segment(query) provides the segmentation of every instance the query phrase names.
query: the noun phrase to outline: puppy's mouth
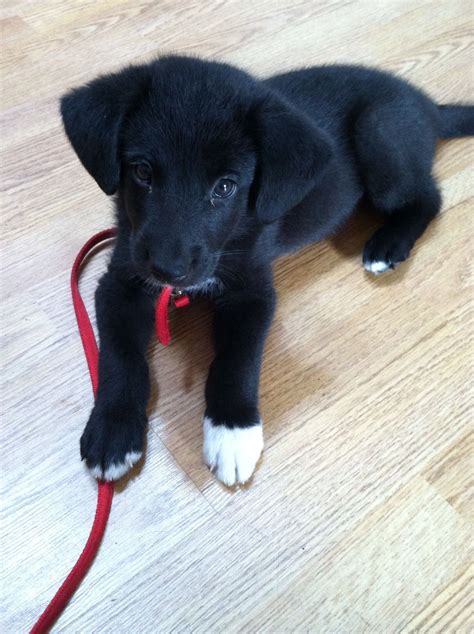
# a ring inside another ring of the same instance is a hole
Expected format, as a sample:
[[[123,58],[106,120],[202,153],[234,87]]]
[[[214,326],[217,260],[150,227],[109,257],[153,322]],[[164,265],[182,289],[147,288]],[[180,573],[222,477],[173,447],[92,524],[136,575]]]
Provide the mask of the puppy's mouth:
[[[170,286],[177,292],[186,294],[199,292],[208,293],[214,289],[219,287],[219,281],[214,275],[201,280],[189,281],[184,280],[179,283],[172,283],[158,278],[152,275],[148,275],[145,282],[158,291],[162,290],[166,286]]]
[[[151,267],[145,262],[135,259],[135,255],[132,251],[132,261],[134,266],[136,278],[142,281],[151,290],[158,292],[166,286],[170,286],[177,291],[185,293],[203,291],[207,293],[213,288],[220,285],[216,272],[215,260],[211,257],[208,262],[203,262],[191,270],[181,278],[169,276],[158,270],[151,270]]]

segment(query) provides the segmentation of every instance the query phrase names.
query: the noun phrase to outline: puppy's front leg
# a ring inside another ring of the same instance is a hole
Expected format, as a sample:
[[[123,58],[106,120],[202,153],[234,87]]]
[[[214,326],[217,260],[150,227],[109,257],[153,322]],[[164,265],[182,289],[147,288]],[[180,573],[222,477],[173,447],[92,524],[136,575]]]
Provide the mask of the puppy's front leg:
[[[154,317],[153,301],[141,288],[121,278],[116,271],[110,269],[101,279],[96,294],[96,310],[100,342],[99,363],[99,384],[95,404],[81,439],[81,454],[92,474],[98,479],[115,480],[124,475],[142,455],[147,421],[146,408],[149,393],[148,365],[146,359],[146,349],[153,329]]]
[[[214,472],[217,478],[229,486],[247,481],[252,475],[263,448],[262,424],[258,408],[259,375],[265,338],[273,315],[275,304],[275,294],[271,283],[257,289],[228,293],[216,303],[214,326],[216,356],[211,366],[206,388],[207,406],[204,421],[204,438],[203,457],[205,462]]]

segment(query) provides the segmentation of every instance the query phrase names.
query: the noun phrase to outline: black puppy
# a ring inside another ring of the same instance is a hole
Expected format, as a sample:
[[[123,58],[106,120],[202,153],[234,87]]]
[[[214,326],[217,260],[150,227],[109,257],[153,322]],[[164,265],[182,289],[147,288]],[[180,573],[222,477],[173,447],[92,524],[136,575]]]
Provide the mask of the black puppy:
[[[215,303],[215,357],[207,380],[204,425],[204,459],[223,483],[231,485],[249,480],[264,445],[258,405],[259,376],[264,342],[276,304],[271,269],[274,258],[331,235],[352,213],[364,194],[387,221],[366,244],[363,257],[364,267],[375,274],[391,269],[408,257],[412,246],[440,210],[440,195],[431,171],[436,139],[474,134],[474,106],[439,106],[409,84],[386,73],[361,67],[339,66],[318,67],[277,75],[262,82],[229,65],[181,57],[168,57],[102,77],[65,95],[60,105],[67,136],[83,164],[107,195],[115,194],[118,238],[107,273],[102,277],[95,297],[100,341],[100,382],[95,405],[81,440],[81,454],[94,476],[108,480],[119,478],[140,458],[144,444],[149,383],[146,351],[153,327],[155,298],[165,284],[195,294],[206,292]]]

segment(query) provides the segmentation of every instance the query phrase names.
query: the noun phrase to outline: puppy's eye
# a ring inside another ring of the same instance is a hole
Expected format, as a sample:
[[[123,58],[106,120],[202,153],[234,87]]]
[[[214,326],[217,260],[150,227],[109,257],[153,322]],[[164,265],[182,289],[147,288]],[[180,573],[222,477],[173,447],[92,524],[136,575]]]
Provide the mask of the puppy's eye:
[[[212,193],[212,197],[217,198],[228,198],[234,195],[237,189],[237,184],[232,180],[228,178],[222,178],[217,181],[214,187]]]
[[[152,180],[152,172],[151,168],[149,164],[144,162],[133,165],[133,171],[134,177],[138,184],[143,185],[150,185]]]

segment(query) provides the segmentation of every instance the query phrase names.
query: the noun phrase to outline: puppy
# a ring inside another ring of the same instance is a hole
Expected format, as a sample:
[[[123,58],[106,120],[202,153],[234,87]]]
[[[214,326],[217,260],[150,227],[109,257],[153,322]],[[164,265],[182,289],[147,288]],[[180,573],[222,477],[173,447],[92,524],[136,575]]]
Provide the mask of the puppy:
[[[155,297],[165,284],[194,295],[206,291],[214,303],[215,356],[207,379],[204,424],[204,461],[226,486],[250,479],[263,447],[262,424],[258,404],[259,378],[263,347],[276,305],[271,270],[273,259],[331,235],[352,213],[364,195],[385,219],[385,223],[366,244],[363,255],[364,269],[376,274],[392,269],[407,258],[414,244],[440,209],[440,194],[431,172],[437,139],[474,134],[474,106],[438,105],[410,84],[386,73],[362,67],[340,66],[315,67],[274,76],[261,81],[229,65],[173,55],[102,77],[65,95],[60,104],[66,133],[82,164],[108,196],[114,195],[118,236],[110,264],[96,291],[96,309],[100,338],[99,385],[96,401],[81,440],[81,454],[95,478],[113,480],[122,477],[142,455],[147,422],[145,413],[150,387],[145,352],[153,330]]]

